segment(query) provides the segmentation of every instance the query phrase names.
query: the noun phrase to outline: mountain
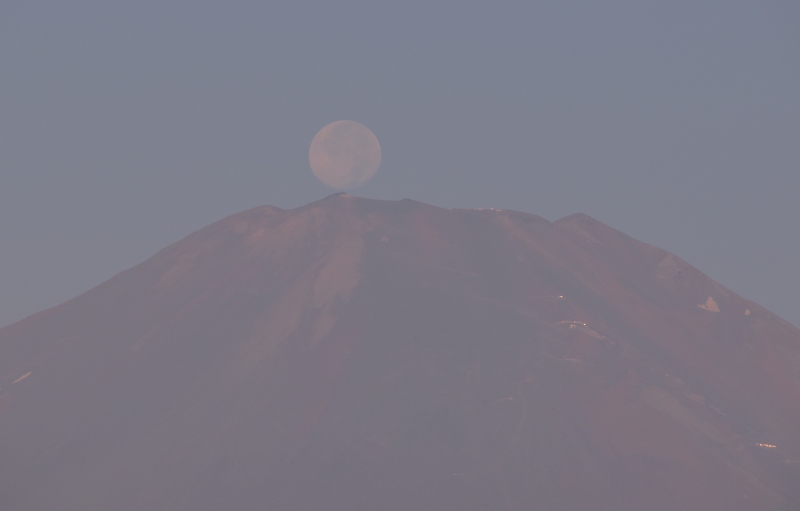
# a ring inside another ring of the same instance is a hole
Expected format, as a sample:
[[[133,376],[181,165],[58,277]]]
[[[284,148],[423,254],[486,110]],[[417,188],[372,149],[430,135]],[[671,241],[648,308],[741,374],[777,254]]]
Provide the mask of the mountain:
[[[443,209],[408,200],[376,201],[338,194],[295,210],[261,207],[228,217],[191,235],[79,297],[0,330],[0,509],[309,509],[549,509],[737,509],[800,509],[800,331],[765,309],[733,293],[671,253],[633,239],[581,213],[554,222],[513,211]]]

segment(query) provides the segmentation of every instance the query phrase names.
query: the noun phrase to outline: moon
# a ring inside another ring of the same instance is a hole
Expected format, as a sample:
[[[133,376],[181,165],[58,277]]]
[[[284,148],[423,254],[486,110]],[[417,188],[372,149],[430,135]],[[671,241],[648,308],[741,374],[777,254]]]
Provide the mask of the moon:
[[[331,123],[322,128],[313,138],[309,151],[309,161],[312,171],[320,181],[333,188],[343,190],[356,188],[370,180],[378,170],[381,160],[381,148],[375,135],[365,126],[357,122],[348,120],[339,120]]]

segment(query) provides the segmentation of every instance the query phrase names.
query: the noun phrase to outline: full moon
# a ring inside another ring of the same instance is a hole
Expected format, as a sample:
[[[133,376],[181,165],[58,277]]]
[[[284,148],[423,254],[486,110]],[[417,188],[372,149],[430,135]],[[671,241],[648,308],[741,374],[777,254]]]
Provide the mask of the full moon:
[[[309,151],[309,162],[313,172],[320,181],[333,188],[342,190],[355,188],[369,181],[377,172],[381,159],[381,148],[375,135],[365,126],[354,121],[340,120],[331,123],[322,128],[313,138]]]

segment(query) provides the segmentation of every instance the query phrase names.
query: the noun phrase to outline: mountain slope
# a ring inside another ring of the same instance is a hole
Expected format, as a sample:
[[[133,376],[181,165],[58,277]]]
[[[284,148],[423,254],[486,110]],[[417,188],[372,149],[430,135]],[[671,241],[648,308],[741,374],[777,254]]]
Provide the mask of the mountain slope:
[[[0,331],[0,509],[412,509],[785,509],[800,502],[800,331],[720,285],[674,255],[639,242],[582,214],[551,222],[530,214],[495,210],[446,210],[411,201],[373,201],[340,194],[295,210],[260,207],[229,217],[193,234],[81,296]]]

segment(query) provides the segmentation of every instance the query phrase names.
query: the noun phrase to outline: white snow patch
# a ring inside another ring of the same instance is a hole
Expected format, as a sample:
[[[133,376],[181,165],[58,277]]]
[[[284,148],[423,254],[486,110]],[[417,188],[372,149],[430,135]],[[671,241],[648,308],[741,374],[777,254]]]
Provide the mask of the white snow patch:
[[[705,310],[712,312],[716,312],[716,313],[720,312],[719,306],[713,298],[713,297],[709,296],[707,300],[704,304],[699,304],[698,307]]]

